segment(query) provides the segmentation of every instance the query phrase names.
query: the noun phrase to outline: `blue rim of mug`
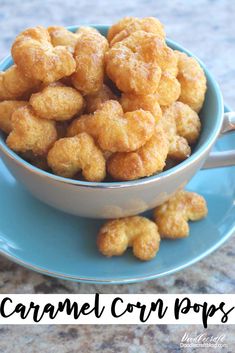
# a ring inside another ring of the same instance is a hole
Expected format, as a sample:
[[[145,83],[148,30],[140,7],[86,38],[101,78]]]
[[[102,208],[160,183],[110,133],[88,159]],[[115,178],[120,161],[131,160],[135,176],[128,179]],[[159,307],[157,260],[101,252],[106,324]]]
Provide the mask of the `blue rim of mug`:
[[[172,46],[192,57],[196,58],[204,70],[208,82],[209,80],[214,89],[217,103],[217,117],[215,125],[210,133],[208,140],[201,146],[186,160],[168,170],[162,172],[156,175],[136,180],[130,181],[108,182],[95,182],[83,181],[61,177],[40,169],[27,162],[8,147],[1,136],[0,139],[0,150],[19,165],[29,170],[29,171],[42,177],[46,177],[55,181],[80,186],[78,187],[94,188],[101,189],[99,188],[107,189],[131,187],[135,187],[152,183],[166,178],[178,172],[182,171],[190,165],[194,164],[196,162],[201,158],[202,154],[209,152],[216,140],[220,132],[223,121],[223,115],[224,107],[222,94],[218,84],[212,75],[201,61],[196,56],[174,41],[167,39],[167,43],[170,47]],[[11,55],[0,61],[0,69],[4,70],[13,64]],[[90,25],[100,30],[107,30],[109,26],[107,25],[94,25]],[[69,26],[68,29],[74,31],[80,26]]]

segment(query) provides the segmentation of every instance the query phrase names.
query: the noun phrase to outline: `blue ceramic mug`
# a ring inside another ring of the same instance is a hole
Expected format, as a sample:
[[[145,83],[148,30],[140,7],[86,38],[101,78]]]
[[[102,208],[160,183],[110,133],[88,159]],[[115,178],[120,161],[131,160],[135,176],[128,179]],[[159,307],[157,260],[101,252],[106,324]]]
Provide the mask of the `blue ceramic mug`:
[[[219,87],[216,81],[203,64],[199,61],[205,72],[207,79],[207,92],[203,108],[200,114],[202,125],[202,131],[198,142],[192,154],[189,158],[178,165],[157,175],[132,181],[116,182],[91,182],[69,179],[57,176],[45,171],[41,170],[24,160],[14,152],[6,146],[4,135],[0,133],[0,145],[1,157],[15,178],[19,181],[36,197],[42,201],[62,211],[79,216],[97,218],[113,218],[134,215],[155,207],[165,201],[179,188],[184,187],[201,167],[215,167],[233,165],[235,164],[235,151],[231,151],[209,154],[219,135],[235,129],[235,113],[228,113],[224,114],[224,108],[222,95]],[[167,40],[167,44],[172,48],[186,53],[191,56],[195,56],[171,40]],[[0,63],[0,70],[4,71],[12,65],[12,57],[8,57]],[[107,32],[109,26],[103,26],[97,25],[96,27],[104,36]],[[79,26],[68,27],[71,31],[75,31]]]

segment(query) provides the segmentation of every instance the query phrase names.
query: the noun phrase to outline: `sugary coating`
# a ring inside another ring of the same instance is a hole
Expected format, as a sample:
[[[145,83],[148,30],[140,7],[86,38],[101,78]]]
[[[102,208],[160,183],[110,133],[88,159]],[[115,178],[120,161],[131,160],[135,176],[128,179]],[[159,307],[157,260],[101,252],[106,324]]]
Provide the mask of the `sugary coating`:
[[[193,192],[181,190],[176,193],[165,203],[161,205],[154,210],[154,219],[158,227],[161,238],[169,238],[174,239],[187,237],[189,234],[189,226],[188,221],[196,221],[201,219],[205,217],[208,213],[207,206],[205,199],[201,196]]]
[[[137,31],[122,41],[115,44],[106,54],[106,72],[110,79],[114,81],[119,90],[125,93],[130,93],[146,95],[149,94],[156,93],[160,80],[162,71],[166,71],[176,75],[177,69],[177,57],[172,49],[169,48],[162,39],[152,33],[148,33],[143,31]]]
[[[171,158],[176,161],[182,161],[188,158],[191,154],[191,149],[186,139],[185,138],[178,135],[174,135],[170,141],[170,145],[168,155],[169,158]]]
[[[11,100],[7,101],[0,102],[0,129],[6,133],[7,134],[8,134],[12,131],[12,127],[11,118],[15,110],[28,104],[28,102],[24,101],[9,101]]]
[[[190,144],[194,144],[197,140],[199,137],[201,129],[201,122],[199,117],[197,113],[191,108],[188,105],[181,102],[175,102],[170,108],[173,114],[175,115],[176,127],[178,135],[185,138],[188,142]]]
[[[56,81],[65,76],[69,76],[75,71],[76,65],[74,58],[67,48],[63,46],[53,47],[48,31],[43,26],[38,26],[38,27],[27,29],[17,36],[12,48],[12,55],[15,62],[19,68],[26,77],[43,81],[48,83]]]
[[[110,27],[107,34],[107,38],[110,43],[114,37],[119,33],[126,27],[135,21],[135,19],[137,18],[129,16],[131,17],[125,16],[127,17],[124,17],[117,22],[111,26]]]
[[[82,133],[73,137],[65,138],[60,139],[56,141],[54,145],[49,152],[47,158],[48,164],[51,168],[55,174],[65,177],[70,178],[74,177],[76,174],[82,170],[82,173],[85,179],[89,181],[102,181],[105,177],[106,172],[105,167],[105,160],[102,153],[100,149],[96,146],[92,137],[86,133]]]
[[[72,122],[68,129],[68,136],[73,136],[82,132],[86,132],[94,137],[100,147],[103,151],[118,152],[124,152],[133,151],[144,145],[153,135],[155,127],[155,119],[151,113],[140,109],[132,112],[124,113],[119,102],[112,100],[106,102],[92,115],[84,115]]]
[[[88,133],[89,128],[91,131],[93,126],[89,126],[91,125],[90,118],[94,116],[91,114],[84,114],[79,117],[75,119],[68,125],[67,132],[67,137],[72,137],[82,132],[86,132],[92,136],[93,138],[97,137],[95,135],[96,131],[94,129],[93,132],[93,136],[89,131]]]
[[[75,89],[71,87],[67,87],[60,84],[59,86],[57,85],[48,86],[38,93],[32,95],[29,101],[35,111],[40,118],[47,119],[51,119],[61,121],[70,119],[81,112],[83,108],[84,104],[84,100],[81,94]]]
[[[103,84],[103,85],[99,91],[93,94],[88,95],[85,97],[86,105],[86,113],[93,113],[100,108],[100,106],[104,103],[109,100],[114,100],[118,98],[115,95],[107,85]]]
[[[188,105],[198,113],[202,107],[204,102],[207,85],[206,84],[206,78],[203,70],[199,64],[196,59],[188,56],[184,53],[176,51],[178,58],[178,73],[177,78],[181,85],[181,93],[179,99],[182,102]]]
[[[168,106],[175,102],[179,98],[181,90],[181,87],[179,82],[176,77],[172,74],[167,72],[163,72],[161,77],[157,91],[158,95],[158,103],[162,106]]]
[[[48,30],[51,40],[52,44],[54,47],[59,46],[66,46],[68,50],[72,53],[74,52],[75,48],[78,38],[78,34],[70,31],[64,27],[62,26],[51,26],[46,29]]]
[[[109,173],[114,179],[123,180],[132,180],[141,178],[146,177],[151,175],[162,171],[164,167],[168,152],[169,146],[168,138],[159,125],[155,130],[155,132],[151,139],[143,146],[137,150],[133,152],[125,153],[116,153],[111,156],[107,162],[107,169]]]
[[[87,26],[81,26],[81,28],[80,26],[76,32],[76,34],[81,35],[81,34],[85,34],[90,35],[91,33],[96,34],[97,34],[97,33],[101,35],[99,31],[96,28]],[[104,37],[103,35],[102,37]]]
[[[165,41],[155,37],[155,39],[153,34],[148,34],[150,42],[149,51],[144,51],[143,55],[148,58],[149,57],[159,65],[161,69],[162,73],[167,73],[172,75],[176,77],[178,73],[178,57],[173,50],[169,47],[167,45]],[[138,32],[135,34],[138,39]]]
[[[132,111],[140,109],[151,112],[154,117],[156,122],[160,120],[162,116],[162,112],[160,106],[158,102],[158,94],[140,95],[133,94],[129,93],[123,93],[121,96],[120,102],[122,106],[124,112]]]
[[[10,68],[3,72],[0,72],[0,101],[5,100],[13,100],[19,98],[25,94],[33,88],[39,84],[39,81],[28,78],[22,74],[22,73],[16,65],[12,65]]]
[[[181,161],[184,160],[189,157],[191,153],[191,149],[186,139],[178,134],[177,130],[176,121],[176,116],[174,102],[170,107],[166,107],[163,111],[163,115],[161,120],[160,120],[159,124],[163,129],[168,138],[170,145],[168,155],[168,157],[177,160]]]
[[[146,64],[142,58],[129,48],[121,42],[113,46],[107,53],[105,58],[106,62],[106,72],[110,79],[114,81],[119,90],[126,93],[143,94],[149,94],[154,93],[157,89],[160,80],[161,74],[161,69],[157,64],[153,63]]]
[[[100,252],[104,255],[109,257],[114,256],[120,256],[126,251],[128,247],[132,247],[134,255],[139,259],[145,261],[153,259],[156,255],[159,249],[160,243],[160,236],[156,224],[145,217],[135,216],[133,217],[129,217],[108,221],[102,226],[98,234],[97,241],[97,245]]]
[[[102,88],[104,77],[104,55],[108,48],[108,44],[107,39],[103,36],[96,30],[92,28],[81,28],[78,32],[78,40],[75,49],[74,55],[76,63],[76,72],[72,76],[72,82],[75,88],[82,92],[85,95],[94,93],[98,91]]]
[[[137,31],[142,30],[146,32],[154,33],[156,35],[163,39],[165,38],[165,33],[164,28],[161,22],[157,19],[153,17],[148,17],[141,19],[133,17],[125,17],[110,27],[107,38],[110,43],[111,46],[118,42],[120,42],[131,34]]]
[[[7,145],[13,150],[17,152],[22,152],[31,151],[35,155],[42,156],[46,154],[56,140],[57,138],[57,133],[55,123],[56,122],[38,118],[30,106],[26,106],[16,110],[13,114],[11,119],[12,121],[12,130],[8,137],[6,141]]]

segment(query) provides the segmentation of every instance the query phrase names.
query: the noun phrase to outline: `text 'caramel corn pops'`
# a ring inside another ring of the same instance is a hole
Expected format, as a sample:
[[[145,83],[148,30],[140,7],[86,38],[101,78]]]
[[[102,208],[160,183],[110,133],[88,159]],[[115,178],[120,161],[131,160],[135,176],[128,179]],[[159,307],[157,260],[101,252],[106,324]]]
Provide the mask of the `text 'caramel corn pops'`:
[[[41,166],[45,169],[51,168],[51,172],[66,177],[79,177],[73,170],[83,170],[83,177],[103,181],[106,170],[113,180],[132,180],[160,173],[169,161],[174,165],[190,156],[192,148],[199,138],[201,126],[200,120],[197,114],[203,105],[206,89],[206,79],[202,69],[196,60],[170,48],[165,41],[165,31],[160,21],[152,17],[140,19],[133,17],[125,17],[109,28],[107,38],[92,27],[81,27],[74,33],[61,26],[51,26],[47,28],[39,26],[25,30],[17,36],[12,46],[14,65],[0,74],[0,127],[8,137],[5,139],[8,146],[33,164]],[[68,147],[82,133],[86,133],[88,144],[98,151],[89,157],[89,163],[101,163],[99,176],[92,177],[85,175],[83,162],[84,144],[73,143],[80,150],[70,156],[72,149]],[[72,166],[70,170],[63,171],[61,166],[66,155]],[[56,157],[54,161],[47,157],[51,149]],[[63,160],[58,160],[60,146],[63,151]],[[66,140],[71,137],[77,137],[73,140]],[[101,153],[103,158],[96,158]],[[50,160],[49,167],[46,160]]]

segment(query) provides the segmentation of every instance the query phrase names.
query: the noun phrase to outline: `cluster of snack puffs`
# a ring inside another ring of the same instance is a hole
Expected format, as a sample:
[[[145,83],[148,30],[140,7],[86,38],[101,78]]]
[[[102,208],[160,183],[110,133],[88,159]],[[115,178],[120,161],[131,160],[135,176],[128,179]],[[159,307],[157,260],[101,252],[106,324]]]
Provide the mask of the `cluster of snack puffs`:
[[[127,217],[109,221],[102,226],[98,234],[97,241],[97,245],[100,252],[104,255],[109,257],[122,255],[128,247],[132,247],[134,255],[141,260],[145,261],[153,259],[156,255],[159,249],[161,239],[167,238],[172,240],[186,238],[190,232],[189,221],[196,221],[206,217],[208,211],[206,201],[202,196],[195,193],[183,190],[179,190],[166,202],[156,208],[153,212],[153,220],[140,216]]]
[[[192,147],[196,142],[200,133],[201,125],[198,113],[203,105],[206,89],[206,79],[202,69],[196,60],[167,46],[163,26],[157,19],[152,17],[140,19],[128,16],[110,27],[107,38],[93,28],[82,27],[73,33],[62,27],[50,27],[46,29],[40,26],[26,30],[17,36],[12,46],[12,56],[15,64],[0,74],[0,127],[7,135],[6,143],[13,150],[39,168],[47,169],[60,176],[71,178],[83,178],[89,181],[103,181],[107,174],[115,180],[132,180],[152,175],[160,172],[168,165],[174,165],[190,156]]]

